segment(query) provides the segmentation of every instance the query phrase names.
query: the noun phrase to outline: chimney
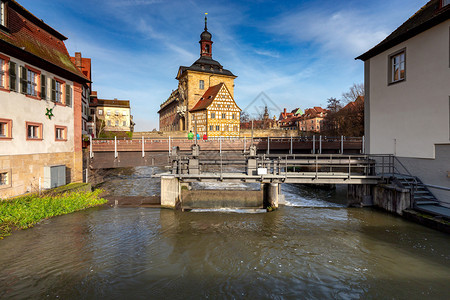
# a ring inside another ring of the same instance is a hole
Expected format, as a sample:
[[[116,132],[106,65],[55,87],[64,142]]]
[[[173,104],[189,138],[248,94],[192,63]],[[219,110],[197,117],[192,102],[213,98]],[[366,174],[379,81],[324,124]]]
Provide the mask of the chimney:
[[[284,114],[288,113],[287,112],[287,109],[285,107],[284,109]]]
[[[75,64],[77,68],[81,70],[82,66],[82,61],[81,52],[75,52]]]

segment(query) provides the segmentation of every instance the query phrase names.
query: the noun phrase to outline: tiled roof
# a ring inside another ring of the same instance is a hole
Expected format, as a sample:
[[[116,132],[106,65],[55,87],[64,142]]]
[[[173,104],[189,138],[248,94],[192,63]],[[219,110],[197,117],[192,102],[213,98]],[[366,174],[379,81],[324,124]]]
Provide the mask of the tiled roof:
[[[207,90],[194,107],[190,110],[191,112],[206,109],[214,100],[220,90],[224,84],[225,83],[221,83],[219,84],[211,87]]]
[[[183,66],[180,67],[178,74],[177,79],[185,72],[188,70],[200,72],[210,73],[213,74],[230,76],[237,77],[230,71],[225,69],[224,70],[222,65],[217,61],[209,57],[202,56],[189,67]]]
[[[115,107],[130,108],[130,101],[128,100],[118,100],[114,99],[114,100],[101,99],[97,99],[97,106],[108,106]]]
[[[429,29],[436,25],[448,20],[450,17],[450,5],[441,8],[440,6],[441,0],[431,0],[399,27],[381,42],[377,45],[365,53],[357,57],[356,59],[367,60],[389,49],[402,42],[411,38],[420,33]]]
[[[65,46],[64,42],[67,38],[46,24],[20,5],[15,0],[10,0],[8,10],[8,32],[0,31],[0,45],[2,50],[13,49],[15,53],[19,53],[23,55],[30,54],[42,60],[68,72],[74,75],[83,82],[90,81],[75,66],[72,62],[69,54]]]

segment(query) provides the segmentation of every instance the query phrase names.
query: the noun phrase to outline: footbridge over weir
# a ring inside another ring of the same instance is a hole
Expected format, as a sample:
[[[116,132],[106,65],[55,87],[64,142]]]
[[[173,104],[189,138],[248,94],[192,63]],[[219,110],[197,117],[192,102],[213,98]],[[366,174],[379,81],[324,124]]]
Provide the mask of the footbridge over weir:
[[[393,174],[394,157],[390,155],[334,154],[257,154],[255,149],[251,149],[249,154],[222,155],[218,153],[201,154],[195,147],[192,155],[180,155],[176,152],[171,157],[170,172],[154,175],[161,178],[161,205],[165,207],[187,209],[216,207],[216,203],[220,203],[220,207],[226,206],[225,198],[240,197],[244,199],[238,206],[243,209],[248,206],[264,208],[269,207],[275,208],[284,200],[281,194],[280,183],[314,184],[375,185],[388,178],[388,174]],[[248,191],[207,191],[209,198],[214,197],[214,202],[201,196],[202,191],[192,191],[190,185],[195,182],[222,182],[259,183],[262,189],[254,194],[255,198],[260,196],[259,200],[247,195]]]
[[[255,147],[258,154],[360,154],[364,148],[364,137],[335,137],[314,136],[310,137],[281,137],[249,138],[245,137],[239,138],[217,138],[206,140],[191,140],[179,138],[171,138],[111,139],[91,139],[89,147],[90,167],[94,169],[124,167],[147,166],[161,166],[166,165],[171,161],[167,158],[173,154],[174,149],[180,153],[188,154],[191,153],[194,146],[198,147],[200,153],[216,152],[224,155],[228,153],[239,153],[243,155],[250,153],[250,148]]]

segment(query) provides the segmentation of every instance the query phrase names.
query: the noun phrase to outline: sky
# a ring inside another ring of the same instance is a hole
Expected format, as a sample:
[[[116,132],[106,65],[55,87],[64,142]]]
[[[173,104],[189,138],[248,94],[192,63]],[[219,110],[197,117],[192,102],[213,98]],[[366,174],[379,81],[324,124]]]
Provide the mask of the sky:
[[[204,27],[204,13],[208,13],[208,30],[213,36],[212,56],[224,66],[238,76],[235,80],[234,98],[239,107],[249,112],[250,116],[260,111],[262,103],[268,103],[270,116],[278,115],[283,108],[290,110],[299,107],[304,109],[316,106],[326,107],[327,99],[332,97],[339,98],[355,83],[363,83],[363,61],[353,59],[365,52],[382,40],[422,7],[428,0],[375,0],[371,1],[341,0],[251,0],[245,1],[231,0],[52,0],[16,0],[22,5],[49,25],[67,37],[66,46],[72,57],[76,51],[92,60],[92,74],[93,88],[101,99],[111,99],[130,100],[132,113],[136,124],[135,131],[150,131],[159,127],[159,107],[177,87],[176,77],[179,66],[190,66],[200,55],[200,35]]]

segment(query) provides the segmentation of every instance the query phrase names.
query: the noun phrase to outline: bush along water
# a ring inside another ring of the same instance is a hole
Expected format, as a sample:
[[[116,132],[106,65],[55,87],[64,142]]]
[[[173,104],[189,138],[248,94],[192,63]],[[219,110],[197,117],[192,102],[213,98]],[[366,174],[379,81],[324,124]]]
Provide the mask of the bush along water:
[[[42,220],[55,216],[67,214],[88,208],[101,205],[108,201],[98,196],[103,190],[97,190],[93,192],[69,192],[57,195],[29,195],[9,200],[0,201],[0,239],[11,234],[12,229],[24,229],[32,227]]]

